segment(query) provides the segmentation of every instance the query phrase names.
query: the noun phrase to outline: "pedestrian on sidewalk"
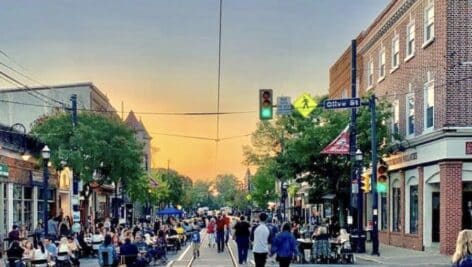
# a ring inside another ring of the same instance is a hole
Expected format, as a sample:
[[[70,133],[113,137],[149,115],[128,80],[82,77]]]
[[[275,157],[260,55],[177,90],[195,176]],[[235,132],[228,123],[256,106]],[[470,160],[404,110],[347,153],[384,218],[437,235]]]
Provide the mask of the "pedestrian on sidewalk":
[[[245,220],[245,216],[241,216],[240,221],[235,224],[234,229],[234,233],[233,238],[236,242],[238,247],[238,254],[239,264],[241,265],[245,263],[247,263],[247,259],[249,246],[250,228],[251,227],[249,223]]]
[[[208,245],[211,249],[211,247],[215,247],[215,236],[216,220],[213,218],[212,217],[209,223],[208,222],[207,231],[209,241]]]
[[[283,226],[282,231],[276,235],[271,247],[271,254],[277,254],[276,259],[279,263],[279,267],[289,267],[290,264],[293,258],[295,258],[297,254],[297,245],[296,240],[294,236],[291,232],[291,228],[289,223],[285,223]]]
[[[253,251],[255,263],[255,267],[265,267],[266,262],[269,251],[269,245],[270,231],[266,224],[267,217],[266,213],[262,212],[259,216],[260,223],[257,227],[254,232],[254,238]]]
[[[225,247],[224,238],[225,228],[226,226],[225,221],[221,214],[220,213],[216,221],[216,238],[218,253],[223,252],[224,252],[224,245]]]
[[[456,248],[455,252],[452,257],[452,259],[453,267],[472,267],[472,230],[461,230],[463,231],[459,232],[458,237],[456,243]]]

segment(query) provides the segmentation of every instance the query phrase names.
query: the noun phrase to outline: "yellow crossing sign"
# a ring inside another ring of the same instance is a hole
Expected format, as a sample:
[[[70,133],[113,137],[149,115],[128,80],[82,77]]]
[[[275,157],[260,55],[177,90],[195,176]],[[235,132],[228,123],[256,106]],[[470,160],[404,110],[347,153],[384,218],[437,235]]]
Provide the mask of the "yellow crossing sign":
[[[294,107],[303,117],[308,118],[311,113],[317,106],[317,102],[312,98],[310,94],[306,93],[303,94],[297,98],[293,104]]]

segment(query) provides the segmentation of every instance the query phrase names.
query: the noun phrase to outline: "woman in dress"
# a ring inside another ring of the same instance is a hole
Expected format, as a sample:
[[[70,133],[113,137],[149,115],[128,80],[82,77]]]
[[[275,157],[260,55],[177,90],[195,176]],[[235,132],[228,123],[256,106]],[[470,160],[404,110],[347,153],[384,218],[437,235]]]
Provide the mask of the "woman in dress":
[[[23,248],[24,250],[23,255],[23,259],[28,261],[32,259],[34,250],[33,245],[34,244],[30,241],[29,240],[25,241]]]

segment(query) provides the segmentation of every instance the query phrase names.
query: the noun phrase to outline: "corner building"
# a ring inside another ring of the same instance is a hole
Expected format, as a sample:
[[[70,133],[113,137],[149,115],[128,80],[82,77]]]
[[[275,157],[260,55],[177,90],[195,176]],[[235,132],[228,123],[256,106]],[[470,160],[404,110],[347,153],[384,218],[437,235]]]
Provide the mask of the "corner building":
[[[462,229],[472,228],[472,0],[392,0],[370,26],[357,37],[358,76],[357,84],[361,95],[372,92],[379,98],[388,100],[392,106],[392,119],[388,122],[391,132],[402,136],[403,141],[395,145],[395,152],[384,159],[389,167],[389,185],[387,193],[379,194],[379,238],[382,243],[417,250],[438,250],[445,255],[453,253],[458,232]],[[340,97],[340,92],[350,97],[350,85],[346,82],[333,82],[338,79],[346,81],[346,77],[331,75],[339,73],[350,78],[350,73],[335,71],[352,62],[345,52],[330,69],[330,98]],[[364,218],[367,223],[371,218],[371,206],[372,196],[368,193],[365,204],[368,208]]]

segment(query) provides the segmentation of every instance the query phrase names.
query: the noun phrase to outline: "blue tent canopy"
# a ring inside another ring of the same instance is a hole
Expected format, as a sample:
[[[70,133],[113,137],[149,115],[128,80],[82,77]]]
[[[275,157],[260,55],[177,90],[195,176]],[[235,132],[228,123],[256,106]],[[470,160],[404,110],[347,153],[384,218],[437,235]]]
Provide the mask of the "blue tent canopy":
[[[167,215],[181,215],[183,213],[182,211],[177,209],[173,207],[168,207],[164,209],[157,212],[157,215],[162,215],[160,216]]]

